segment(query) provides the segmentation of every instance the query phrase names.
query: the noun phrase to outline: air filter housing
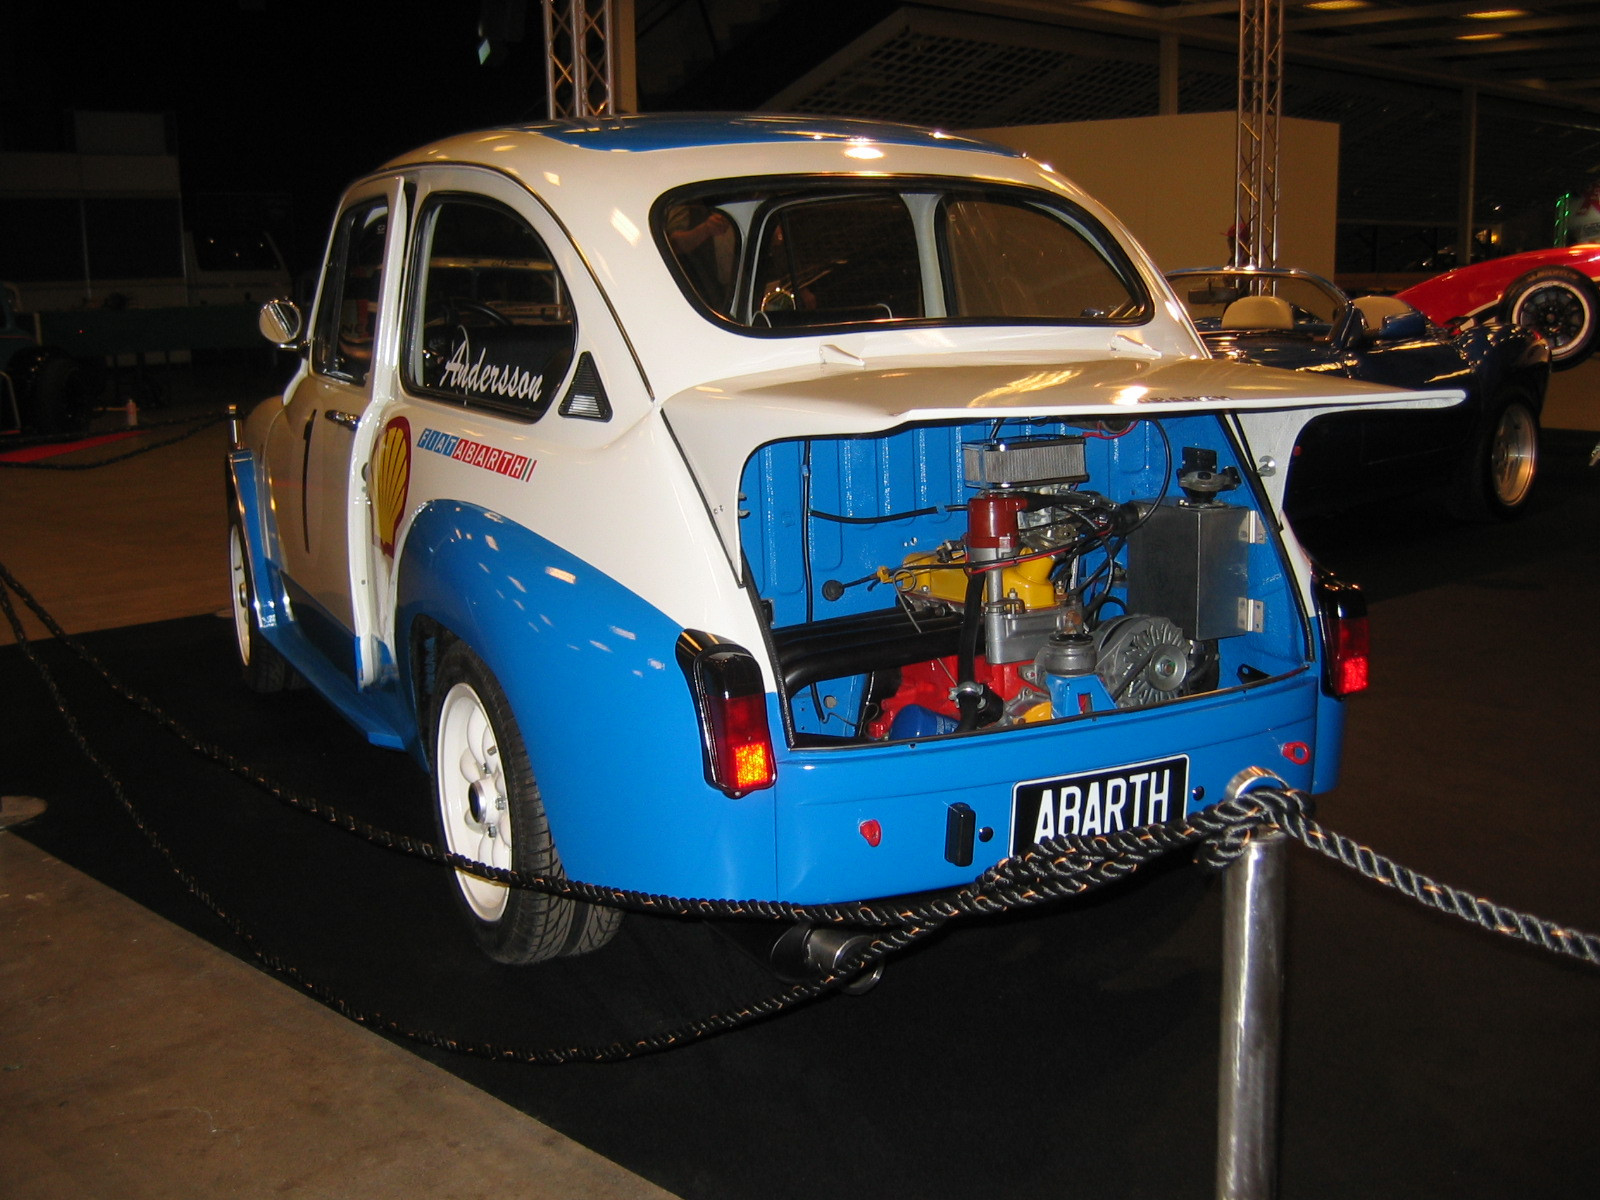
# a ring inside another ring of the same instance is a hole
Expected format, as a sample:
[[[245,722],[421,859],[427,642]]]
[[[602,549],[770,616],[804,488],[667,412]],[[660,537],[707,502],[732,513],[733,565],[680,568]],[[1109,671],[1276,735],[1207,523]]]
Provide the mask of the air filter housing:
[[[1077,484],[1089,478],[1085,465],[1084,439],[1080,436],[1064,437],[1027,437],[966,443],[962,445],[965,482],[970,487],[985,489],[1030,486],[1048,483]]]

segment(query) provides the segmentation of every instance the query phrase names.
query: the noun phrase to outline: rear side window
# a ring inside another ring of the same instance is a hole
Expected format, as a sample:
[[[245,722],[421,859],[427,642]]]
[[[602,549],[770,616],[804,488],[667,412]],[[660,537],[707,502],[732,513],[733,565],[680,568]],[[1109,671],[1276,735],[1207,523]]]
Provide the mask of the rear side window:
[[[409,387],[434,397],[536,419],[543,414],[571,364],[576,337],[575,322],[566,289],[545,243],[521,216],[497,204],[471,197],[447,196],[429,201],[419,219],[415,260],[418,265],[409,308],[405,380]]]

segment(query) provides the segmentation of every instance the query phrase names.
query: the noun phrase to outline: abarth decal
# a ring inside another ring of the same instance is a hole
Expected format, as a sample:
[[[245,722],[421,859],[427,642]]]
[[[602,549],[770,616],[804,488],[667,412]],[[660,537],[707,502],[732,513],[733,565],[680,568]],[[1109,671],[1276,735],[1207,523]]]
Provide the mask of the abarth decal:
[[[428,427],[417,441],[418,448],[521,481],[527,481],[537,461],[526,456],[516,454]]]
[[[393,557],[397,529],[405,511],[411,465],[411,430],[406,418],[398,416],[391,419],[384,428],[375,458],[373,492],[381,550],[386,556]]]

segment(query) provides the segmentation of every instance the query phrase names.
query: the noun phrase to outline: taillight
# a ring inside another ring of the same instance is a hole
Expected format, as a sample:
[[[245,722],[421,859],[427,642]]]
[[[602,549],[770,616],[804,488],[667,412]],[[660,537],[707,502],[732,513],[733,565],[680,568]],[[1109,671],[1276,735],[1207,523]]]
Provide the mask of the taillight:
[[[1334,651],[1329,667],[1330,689],[1334,695],[1342,697],[1366,689],[1369,681],[1369,626],[1367,616],[1354,618],[1337,618],[1334,633]]]
[[[775,784],[776,764],[768,725],[765,687],[758,664],[746,649],[695,631],[686,631],[678,641],[678,657],[689,681],[700,725],[706,780],[734,798]]]
[[[1344,697],[1366,689],[1369,681],[1369,626],[1366,602],[1358,586],[1319,572],[1314,583],[1322,620],[1324,659],[1324,688],[1331,696]]]

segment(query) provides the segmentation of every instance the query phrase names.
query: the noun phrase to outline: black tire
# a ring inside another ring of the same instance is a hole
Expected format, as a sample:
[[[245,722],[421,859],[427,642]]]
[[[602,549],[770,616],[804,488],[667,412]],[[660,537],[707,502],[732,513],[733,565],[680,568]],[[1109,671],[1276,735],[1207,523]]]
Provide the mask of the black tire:
[[[1595,349],[1600,330],[1600,290],[1583,274],[1563,267],[1548,267],[1530,272],[1516,280],[1506,291],[1501,310],[1504,320],[1538,330],[1550,347],[1552,370],[1564,370],[1574,367],[1586,360]]]
[[[20,399],[23,428],[30,432],[52,435],[78,433],[87,427],[96,393],[91,373],[79,363],[60,351],[48,351],[32,366]]]
[[[1539,420],[1535,409],[1521,393],[1502,394],[1487,409],[1464,459],[1450,508],[1453,514],[1465,520],[1505,520],[1517,517],[1524,510],[1538,473]]]
[[[429,720],[435,819],[441,843],[451,851],[477,861],[531,875],[565,877],[526,750],[507,697],[492,674],[464,642],[453,642],[440,657]],[[593,951],[608,943],[620,924],[622,911],[555,897],[541,892],[497,884],[463,871],[453,871],[451,888],[482,950],[496,962],[526,964]]]
[[[275,693],[296,687],[302,680],[276,648],[266,641],[260,630],[255,607],[255,595],[249,569],[248,544],[237,516],[230,519],[228,536],[231,607],[236,647],[244,681],[253,690],[260,693]]]

